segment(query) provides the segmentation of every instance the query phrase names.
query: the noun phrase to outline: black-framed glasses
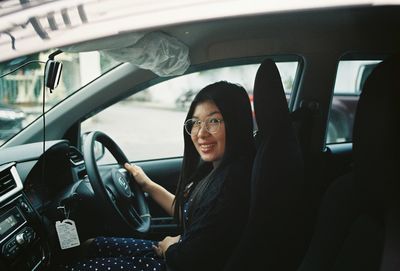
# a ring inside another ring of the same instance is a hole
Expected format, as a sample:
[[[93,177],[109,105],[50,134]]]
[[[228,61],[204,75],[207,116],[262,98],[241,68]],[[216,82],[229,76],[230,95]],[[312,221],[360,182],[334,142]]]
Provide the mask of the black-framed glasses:
[[[205,127],[208,132],[212,134],[217,133],[221,125],[222,119],[214,118],[210,118],[203,121],[202,121],[198,119],[188,119],[184,124],[185,131],[190,135],[194,135],[198,134],[198,133],[201,128],[203,123],[204,123]]]

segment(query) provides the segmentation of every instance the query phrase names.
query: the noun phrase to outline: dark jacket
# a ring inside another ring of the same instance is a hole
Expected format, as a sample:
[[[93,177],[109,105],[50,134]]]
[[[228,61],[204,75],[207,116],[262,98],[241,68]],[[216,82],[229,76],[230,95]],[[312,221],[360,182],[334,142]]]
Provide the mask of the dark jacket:
[[[244,226],[247,221],[250,197],[250,185],[252,161],[248,159],[238,159],[226,167],[224,174],[224,179],[220,188],[216,188],[211,185],[207,190],[208,193],[215,193],[215,199],[200,207],[193,211],[191,222],[186,231],[182,241],[170,246],[166,252],[166,261],[168,268],[177,271],[202,271],[221,270],[228,259],[239,240]]]

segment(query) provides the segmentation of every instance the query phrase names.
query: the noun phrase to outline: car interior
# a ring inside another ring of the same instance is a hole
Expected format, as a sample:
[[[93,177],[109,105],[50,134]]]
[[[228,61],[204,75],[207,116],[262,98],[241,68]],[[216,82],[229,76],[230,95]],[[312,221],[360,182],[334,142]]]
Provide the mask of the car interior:
[[[400,3],[368,2],[275,10],[265,9],[241,14],[200,18],[165,22],[156,9],[148,11],[151,23],[145,26],[133,22],[137,13],[120,13],[132,6],[116,5],[106,15],[94,12],[94,3],[71,4],[67,7],[50,6],[34,1],[29,5],[6,1],[0,14],[0,25],[14,14],[33,16],[23,22],[15,17],[14,23],[0,27],[0,103],[8,112],[0,115],[0,123],[13,123],[12,130],[2,129],[0,147],[0,270],[54,270],[57,266],[84,257],[85,241],[98,236],[118,236],[157,240],[182,232],[176,221],[143,192],[122,165],[127,161],[141,166],[148,176],[174,194],[182,166],[184,118],[191,100],[198,91],[210,82],[225,80],[243,85],[248,91],[254,114],[254,139],[257,149],[250,182],[252,189],[249,216],[239,243],[225,266],[224,271],[245,270],[319,271],[324,270],[400,270],[400,214],[398,165],[399,155],[400,94],[396,80],[400,70],[399,47]],[[35,57],[47,63],[35,67],[41,79],[29,88],[24,83],[34,70],[13,69]],[[105,31],[102,37],[77,39],[79,31],[85,34],[104,24],[115,23],[116,35]],[[77,228],[77,235],[67,241],[60,241],[58,226],[63,220]],[[40,39],[40,47],[27,46],[27,53],[15,52],[30,36]],[[69,26],[67,18],[76,12],[81,23]],[[192,3],[194,11],[208,3]],[[94,59],[97,65],[86,65]],[[27,97],[34,97],[36,106]]]

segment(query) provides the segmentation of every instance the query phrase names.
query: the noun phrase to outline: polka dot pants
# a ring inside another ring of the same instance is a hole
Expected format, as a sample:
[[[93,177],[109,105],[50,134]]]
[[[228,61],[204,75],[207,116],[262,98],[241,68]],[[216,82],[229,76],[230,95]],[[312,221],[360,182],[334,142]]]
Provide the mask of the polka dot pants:
[[[104,237],[97,237],[90,246],[88,252],[89,258],[72,264],[66,265],[64,270],[73,271],[113,271],[117,270],[142,271],[156,271],[165,270],[165,261],[156,255],[153,250],[152,245],[156,245],[157,242],[153,241],[128,238]]]

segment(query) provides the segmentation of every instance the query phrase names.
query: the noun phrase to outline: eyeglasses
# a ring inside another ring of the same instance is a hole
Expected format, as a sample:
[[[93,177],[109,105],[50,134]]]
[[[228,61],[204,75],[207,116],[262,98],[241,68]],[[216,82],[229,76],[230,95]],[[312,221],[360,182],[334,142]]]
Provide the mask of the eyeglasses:
[[[212,118],[206,119],[208,120],[203,121],[196,119],[188,119],[184,124],[185,131],[190,135],[197,135],[200,130],[201,126],[202,128],[202,123],[205,123],[205,127],[208,132],[212,134],[218,132],[219,129],[221,125],[222,119]]]

